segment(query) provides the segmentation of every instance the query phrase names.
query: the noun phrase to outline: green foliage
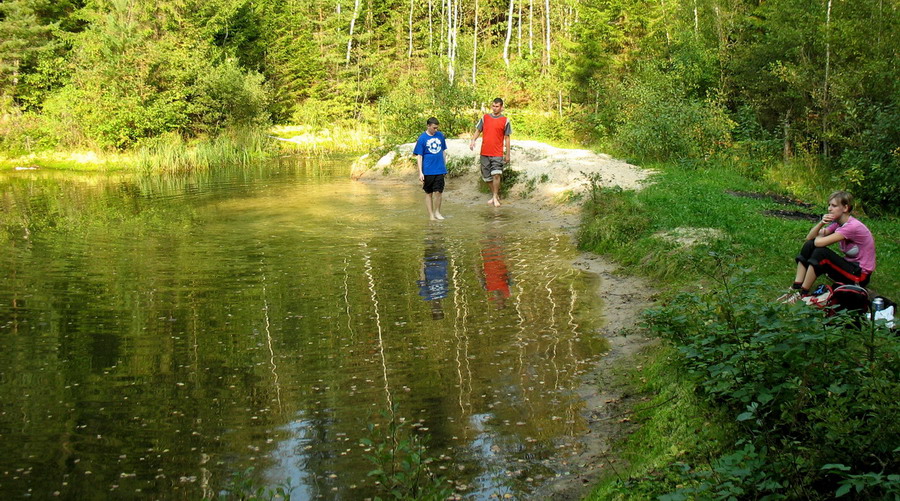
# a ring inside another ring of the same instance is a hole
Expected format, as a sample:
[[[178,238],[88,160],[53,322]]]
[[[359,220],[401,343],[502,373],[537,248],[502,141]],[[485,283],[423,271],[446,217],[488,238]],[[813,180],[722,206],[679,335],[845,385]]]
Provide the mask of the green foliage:
[[[697,497],[786,497],[827,498],[849,482],[868,498],[881,497],[897,491],[899,479],[889,477],[900,465],[896,444],[900,442],[900,429],[895,418],[900,411],[896,396],[900,390],[900,341],[882,326],[872,326],[868,321],[843,313],[824,320],[820,311],[803,305],[791,307],[757,299],[764,295],[755,282],[724,265],[721,256],[715,256],[712,276],[720,285],[705,293],[681,294],[665,305],[648,311],[645,318],[653,332],[675,344],[680,353],[686,372],[693,377],[702,395],[731,411],[744,436],[735,447],[707,465],[684,469],[683,486],[665,499],[687,499]],[[844,473],[824,468],[835,462],[846,466]]]
[[[684,84],[683,79],[695,77],[649,69],[640,80],[626,89],[623,107],[623,122],[615,139],[623,150],[651,159],[694,158],[708,156],[720,150],[729,144],[734,123],[723,108],[714,101],[690,96],[691,87]]]
[[[201,138],[197,140],[188,142],[180,134],[170,133],[146,139],[140,142],[136,149],[137,163],[140,167],[152,171],[179,171],[197,169],[205,169],[230,165],[247,165],[253,161],[265,158],[274,150],[274,142],[264,131],[257,128],[236,127],[213,136]]]
[[[854,137],[854,145],[844,150],[837,162],[844,174],[845,179],[855,194],[871,203],[874,209],[878,209],[882,212],[890,212],[893,208],[900,207],[900,190],[897,185],[900,181],[900,109],[895,105],[885,107],[860,105],[859,109],[861,116],[859,120],[868,123],[868,127],[860,130]]]
[[[396,417],[396,407],[392,413],[385,412],[381,415],[389,421],[383,433],[378,433],[378,428],[372,422],[368,426],[370,438],[363,439],[360,444],[372,452],[365,457],[376,467],[367,474],[375,478],[380,492],[387,496],[385,499],[404,500],[440,501],[448,498],[454,492],[446,486],[443,478],[432,472],[429,466],[433,461],[429,456],[423,439],[409,431],[405,421]]]
[[[235,473],[224,488],[218,495],[210,499],[214,500],[229,501],[235,500],[244,501],[290,501],[292,492],[296,488],[290,479],[273,488],[259,486],[254,476],[255,468],[250,467],[243,471]]]
[[[50,41],[49,35],[51,27],[43,22],[36,14],[34,10],[33,2],[26,0],[8,0],[0,3],[0,111],[6,111],[10,106],[9,100],[19,92],[20,74],[36,61],[36,56]]]
[[[394,144],[411,142],[424,130],[427,117],[436,116],[441,124],[441,130],[449,137],[472,131],[477,120],[477,114],[470,109],[474,99],[472,89],[463,83],[450,83],[446,74],[438,66],[432,65],[428,73],[411,75],[409,79],[399,83],[387,94],[379,99],[376,114],[379,136],[383,144]]]

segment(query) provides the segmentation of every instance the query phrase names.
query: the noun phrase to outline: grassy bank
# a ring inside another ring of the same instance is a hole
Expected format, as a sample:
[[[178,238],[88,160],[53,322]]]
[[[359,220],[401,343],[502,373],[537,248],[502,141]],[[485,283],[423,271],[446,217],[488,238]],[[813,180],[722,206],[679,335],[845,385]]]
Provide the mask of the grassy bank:
[[[340,128],[316,129],[304,126],[278,126],[268,130],[258,129],[234,129],[215,136],[195,138],[188,141],[178,134],[167,134],[144,141],[134,148],[126,151],[93,151],[89,150],[69,151],[51,150],[22,154],[0,153],[0,170],[51,169],[57,170],[90,171],[143,170],[153,172],[166,172],[208,169],[223,165],[244,164],[280,155],[320,156],[363,152],[374,146],[375,139],[364,130],[353,130]]]
[[[824,199],[795,200],[776,184],[752,180],[714,163],[683,165],[656,165],[655,183],[641,192],[626,192],[610,187],[596,187],[588,196],[580,239],[582,248],[613,258],[628,271],[651,278],[663,292],[661,306],[647,313],[645,323],[665,342],[646,355],[643,371],[633,367],[623,378],[652,399],[634,411],[641,428],[623,443],[621,456],[629,461],[599,484],[590,499],[716,499],[720,498],[829,499],[839,494],[858,499],[894,498],[900,489],[898,472],[900,436],[895,416],[900,414],[896,397],[900,389],[900,343],[894,334],[864,324],[862,329],[844,324],[842,315],[829,320],[806,307],[773,304],[772,300],[793,281],[793,258],[813,220],[778,218],[771,213],[823,214]],[[866,218],[863,206],[857,216],[874,232],[879,262],[869,288],[894,300],[900,298],[900,220]]]

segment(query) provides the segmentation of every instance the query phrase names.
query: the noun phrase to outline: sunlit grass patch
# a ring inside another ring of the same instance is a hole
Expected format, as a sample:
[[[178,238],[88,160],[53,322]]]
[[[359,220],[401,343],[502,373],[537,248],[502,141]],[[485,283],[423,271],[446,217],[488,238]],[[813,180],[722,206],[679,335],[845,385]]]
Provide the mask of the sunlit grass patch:
[[[133,164],[135,160],[133,155],[128,153],[81,151],[44,151],[13,157],[0,156],[0,170],[24,170],[47,169],[81,171],[107,171],[124,169]]]
[[[281,151],[288,153],[296,153],[312,155],[321,155],[339,153],[358,153],[374,148],[377,144],[377,140],[365,127],[347,128],[338,126],[330,128],[324,128],[302,125],[283,125],[274,127],[269,131],[272,137],[277,140]]]

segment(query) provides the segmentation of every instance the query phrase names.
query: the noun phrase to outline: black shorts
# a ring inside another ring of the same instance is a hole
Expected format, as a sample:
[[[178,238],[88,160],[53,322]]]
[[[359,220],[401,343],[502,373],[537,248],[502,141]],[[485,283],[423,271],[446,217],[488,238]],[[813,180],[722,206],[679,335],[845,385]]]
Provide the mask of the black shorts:
[[[444,174],[437,175],[424,175],[423,191],[428,194],[435,192],[442,193],[445,187]]]

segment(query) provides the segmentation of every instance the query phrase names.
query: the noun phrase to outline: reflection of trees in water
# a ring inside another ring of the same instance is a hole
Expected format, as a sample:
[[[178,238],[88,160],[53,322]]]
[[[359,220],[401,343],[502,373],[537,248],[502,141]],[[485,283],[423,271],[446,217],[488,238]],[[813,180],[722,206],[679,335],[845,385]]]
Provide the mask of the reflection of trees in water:
[[[375,314],[374,318],[376,330],[377,348],[381,364],[386,402],[386,408],[389,412],[393,412],[394,406],[388,379],[388,364],[385,355],[385,346],[383,336],[384,332],[381,323],[381,314],[379,310],[379,304],[375,287],[376,283],[372,269],[372,263],[370,254],[366,253],[364,257],[365,265],[365,271],[368,281],[372,304]]]
[[[14,402],[9,414],[27,415],[33,429],[44,426],[59,443],[33,446],[44,457],[53,457],[56,449],[73,449],[59,464],[80,458],[76,472],[89,464],[105,489],[124,468],[147,472],[151,482],[159,467],[168,475],[153,492],[164,493],[171,476],[200,476],[196,490],[220,485],[229,473],[255,463],[262,466],[282,438],[281,425],[303,414],[306,449],[292,451],[296,468],[312,472],[346,471],[348,463],[364,474],[368,466],[353,443],[364,432],[373,401],[390,410],[396,404],[410,418],[427,417],[435,448],[473,439],[469,416],[488,415],[484,428],[502,453],[520,456],[539,447],[530,440],[572,432],[578,408],[553,391],[571,389],[584,352],[577,340],[580,333],[576,274],[557,267],[558,243],[500,235],[506,268],[516,278],[505,309],[496,309],[484,297],[479,241],[454,241],[446,250],[452,293],[445,298],[444,321],[431,322],[429,306],[417,296],[414,287],[421,249],[354,247],[339,257],[304,265],[270,241],[208,254],[193,253],[173,242],[194,230],[188,225],[142,245],[125,244],[125,250],[139,257],[125,266],[116,253],[124,249],[96,248],[69,261],[85,275],[77,279],[26,270],[38,299],[52,305],[50,326],[40,332],[58,347],[59,360],[47,360],[38,349],[0,357],[7,367],[25,368],[31,374],[57,374],[49,385],[44,377],[3,389],[3,401]],[[35,335],[40,318],[25,307],[4,313],[21,331],[4,333],[18,339]],[[111,443],[128,450],[153,450],[104,467],[96,463],[112,451]],[[42,422],[37,408],[72,417],[70,421]],[[94,348],[100,322],[117,340]],[[327,483],[311,474],[307,479],[311,492],[326,492]],[[42,249],[50,259],[72,251],[61,246]],[[17,392],[32,394],[30,404],[12,397]],[[55,405],[62,399],[79,407]],[[125,297],[126,305],[109,306]]]

